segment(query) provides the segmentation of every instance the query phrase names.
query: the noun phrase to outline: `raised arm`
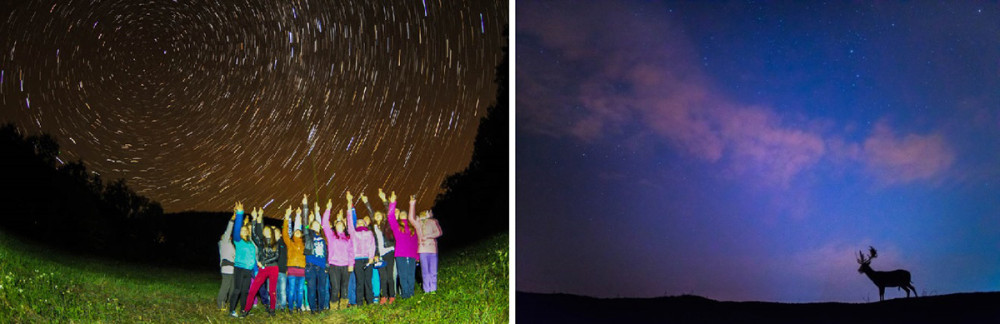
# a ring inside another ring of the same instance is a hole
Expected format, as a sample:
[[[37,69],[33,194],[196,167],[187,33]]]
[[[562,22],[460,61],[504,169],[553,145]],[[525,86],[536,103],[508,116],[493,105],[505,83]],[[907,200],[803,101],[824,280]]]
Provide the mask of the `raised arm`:
[[[289,231],[289,225],[291,209],[290,210],[290,206],[288,210],[286,210],[286,214],[283,221],[282,230],[283,232],[288,233]],[[290,238],[293,235],[282,235],[282,240],[285,242],[286,246],[291,246],[292,242]]]
[[[234,219],[230,219],[228,222],[226,229],[223,236],[221,237],[226,238],[228,237],[231,238],[234,224]],[[235,218],[235,213],[234,216]]]
[[[234,222],[234,227],[237,223],[242,229],[243,219],[244,213],[242,203],[237,203],[236,212],[236,216]],[[233,242],[240,242],[241,240],[240,235],[240,231],[233,230],[232,232]]]
[[[388,211],[390,203],[389,200],[388,202],[384,192],[380,187],[379,189],[379,194],[378,192],[379,197],[382,202],[384,206]]]
[[[332,205],[332,201],[328,201],[326,210],[322,216],[321,225],[326,236],[329,241],[333,236],[333,231],[331,228],[329,220]]]
[[[416,203],[415,196],[411,194],[411,198],[409,203],[408,220],[411,224],[415,224],[415,205]],[[393,193],[393,196],[395,196],[395,193]]]
[[[303,223],[304,229],[308,229],[309,224],[311,223],[312,215],[310,212],[308,204],[307,194],[306,193],[303,197],[302,203],[303,205],[302,210],[304,217],[305,222]]]
[[[367,197],[363,194],[362,193],[361,198],[367,209],[371,217],[374,217],[374,213],[373,209],[370,204]]]
[[[353,195],[348,190],[345,196],[347,203],[347,207],[348,213],[347,217],[348,223],[347,230],[349,234],[353,237],[355,234],[356,212],[353,205]]]
[[[284,223],[287,225],[290,221],[290,216],[292,212],[291,206],[290,206],[285,210]],[[285,235],[282,235],[286,238],[290,238],[293,234],[288,226],[283,226],[283,232],[285,232]]]
[[[407,215],[407,220],[412,226],[416,231],[419,238],[422,234],[422,224],[416,220],[415,209],[416,200],[414,195],[411,195],[408,214]]]
[[[389,227],[393,232],[395,236],[399,236],[401,232],[399,228],[396,212],[396,203],[397,202],[393,201],[389,203],[387,220],[392,222]]]
[[[256,215],[256,220],[253,224],[253,228],[252,237],[254,243],[259,246],[265,246],[265,241],[263,231],[263,225],[261,221],[262,215]],[[253,213],[256,214],[256,211]]]
[[[293,231],[296,230],[302,230],[302,213],[301,209],[296,209],[296,214],[295,221],[293,225]]]

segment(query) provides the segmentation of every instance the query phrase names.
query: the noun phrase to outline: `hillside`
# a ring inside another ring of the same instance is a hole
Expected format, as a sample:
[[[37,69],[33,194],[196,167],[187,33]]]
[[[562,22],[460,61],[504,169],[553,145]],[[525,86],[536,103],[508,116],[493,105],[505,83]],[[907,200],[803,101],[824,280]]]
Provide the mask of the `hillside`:
[[[92,257],[75,256],[29,244],[0,230],[0,317],[5,322],[202,322],[236,321],[215,308],[215,297],[220,281],[218,272],[159,268]],[[255,308],[250,317],[238,322],[349,322],[383,320],[414,322],[425,320],[463,322],[506,322],[508,318],[508,286],[507,235],[501,233],[469,247],[442,255],[439,272],[439,292],[433,295],[424,295],[417,287],[418,295],[408,300],[401,300],[390,306],[365,307],[324,313],[320,315],[293,315],[281,314],[272,318],[259,308]]]
[[[894,299],[881,302],[852,304],[846,303],[818,303],[794,304],[763,302],[724,302],[691,295],[672,297],[648,298],[626,298],[604,299],[562,294],[542,294],[517,292],[517,321],[521,323],[570,322],[627,322],[684,323],[913,323],[1000,323],[1000,292],[976,293],[964,293],[905,299]]]

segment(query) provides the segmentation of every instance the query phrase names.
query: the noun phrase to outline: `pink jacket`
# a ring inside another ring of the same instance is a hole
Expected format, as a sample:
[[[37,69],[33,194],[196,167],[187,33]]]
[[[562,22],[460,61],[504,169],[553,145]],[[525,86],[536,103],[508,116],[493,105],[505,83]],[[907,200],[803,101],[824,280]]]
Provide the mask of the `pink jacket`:
[[[393,232],[396,240],[395,257],[403,257],[418,258],[417,247],[418,249],[418,236],[415,231],[410,231],[409,220],[403,218],[402,222],[406,225],[402,231],[396,223],[389,226]],[[395,219],[395,210],[396,202],[391,202],[389,208],[389,215],[387,219]],[[415,203],[411,203],[409,212],[412,213],[415,211]]]
[[[335,235],[334,231],[331,227],[329,221],[330,211],[327,209],[322,218],[322,228],[327,238],[328,258],[328,264],[335,266],[346,266],[353,265],[354,248],[351,239],[344,235],[339,238]]]
[[[354,219],[356,216],[356,212],[354,208],[349,209],[350,214],[348,218],[348,229],[354,249],[354,259],[372,258],[375,256],[376,248],[374,235],[368,228],[360,227],[356,229]]]
[[[436,238],[443,234],[436,219],[432,218],[424,218],[426,219],[415,220],[413,221],[419,237],[419,244],[418,253],[438,253]]]

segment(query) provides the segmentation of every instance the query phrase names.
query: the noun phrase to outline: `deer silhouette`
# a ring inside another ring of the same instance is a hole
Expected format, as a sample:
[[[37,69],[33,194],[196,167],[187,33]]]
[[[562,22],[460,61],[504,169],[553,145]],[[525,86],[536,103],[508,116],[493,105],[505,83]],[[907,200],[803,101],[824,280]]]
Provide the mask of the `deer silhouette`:
[[[858,262],[861,266],[858,270],[859,273],[863,273],[868,276],[871,281],[879,288],[879,293],[880,301],[884,301],[884,292],[886,287],[899,287],[906,291],[908,299],[911,289],[916,297],[918,297],[915,287],[912,285],[910,272],[902,269],[898,269],[893,271],[875,271],[870,266],[871,260],[877,257],[877,253],[876,249],[870,246],[870,253],[867,259],[860,250]]]

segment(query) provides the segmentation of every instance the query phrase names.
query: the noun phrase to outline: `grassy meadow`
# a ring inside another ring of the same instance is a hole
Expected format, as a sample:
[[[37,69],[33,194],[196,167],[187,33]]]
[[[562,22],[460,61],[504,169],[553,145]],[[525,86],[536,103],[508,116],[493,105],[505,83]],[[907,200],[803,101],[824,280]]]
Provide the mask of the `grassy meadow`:
[[[220,273],[160,268],[67,254],[33,245],[0,231],[0,318],[7,322],[244,322],[305,322],[309,323],[346,322],[508,322],[508,234],[494,236],[468,247],[440,255],[438,291],[434,294],[423,294],[418,285],[415,297],[405,300],[397,299],[393,305],[377,305],[330,311],[318,315],[280,313],[270,318],[262,305],[255,308],[249,317],[237,319],[216,308],[215,298],[220,284]]]

